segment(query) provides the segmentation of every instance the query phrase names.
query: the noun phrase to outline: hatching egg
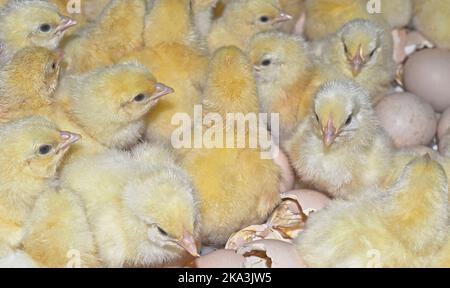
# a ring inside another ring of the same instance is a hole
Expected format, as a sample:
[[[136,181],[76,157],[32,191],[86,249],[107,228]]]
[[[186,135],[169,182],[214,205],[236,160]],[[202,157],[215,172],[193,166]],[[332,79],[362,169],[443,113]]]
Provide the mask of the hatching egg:
[[[284,193],[284,195],[291,195],[295,196],[298,200],[305,214],[309,215],[309,213],[321,210],[329,204],[331,200],[327,196],[322,193],[311,190],[304,189],[300,190],[295,190]]]
[[[404,67],[404,83],[406,90],[420,97],[431,104],[437,112],[442,112],[450,107],[450,52],[442,49],[425,49],[412,55],[407,61]]]
[[[437,128],[437,122],[435,113],[431,105],[415,95],[410,93],[396,93],[386,97],[380,101],[376,107],[376,112],[384,129],[391,138],[397,147],[406,147],[422,145],[428,146],[434,138]]]
[[[450,127],[450,108],[449,108],[440,116],[439,121],[437,134],[439,140],[440,139],[449,131]]]

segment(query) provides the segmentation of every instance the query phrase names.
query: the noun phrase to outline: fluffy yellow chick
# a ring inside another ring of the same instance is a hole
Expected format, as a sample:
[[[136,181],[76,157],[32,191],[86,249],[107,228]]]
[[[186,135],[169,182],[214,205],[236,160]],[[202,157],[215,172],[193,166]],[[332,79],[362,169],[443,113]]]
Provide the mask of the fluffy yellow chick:
[[[282,141],[286,140],[292,134],[298,123],[311,113],[314,94],[321,83],[320,78],[312,61],[308,45],[300,36],[290,35],[279,32],[268,31],[259,33],[252,38],[247,50],[251,63],[253,64],[258,86],[260,107],[262,112],[267,113],[279,113],[281,123],[280,130],[280,137]]]
[[[300,124],[293,136],[287,143],[286,147],[291,161],[301,181],[306,185],[339,198],[355,198],[370,187],[377,185],[381,186],[386,180],[391,159],[391,144],[378,121],[369,98],[367,92],[355,83],[348,81],[333,81],[325,84],[319,89],[315,97],[314,110],[310,115],[307,120]]]
[[[412,18],[413,14],[414,7],[413,0],[381,0],[380,2],[381,14],[383,17],[389,24],[393,28],[400,28],[408,26]]]
[[[36,46],[32,47],[24,48],[15,54],[11,60],[4,66],[0,68],[0,110],[2,111],[0,119],[3,122],[40,113],[49,110],[50,106],[53,101],[53,95],[58,83],[58,79],[60,70],[60,63],[63,57],[60,53],[51,51],[46,48]]]
[[[410,163],[392,187],[382,191],[374,191],[371,196],[362,198],[353,202],[348,202],[340,200],[331,203],[327,209],[311,216],[305,230],[297,240],[298,249],[307,264],[312,267],[354,267],[367,268],[384,267],[388,268],[397,267],[416,267],[422,265],[424,259],[433,254],[445,243],[447,234],[448,200],[448,188],[446,175],[441,165],[426,156],[417,159]]]
[[[67,29],[77,24],[76,21],[68,17],[59,14],[56,7],[47,1],[39,0],[10,0],[4,8],[0,10],[0,45],[3,51],[0,57],[10,58],[20,49],[30,46],[39,46],[51,49],[57,48]]]
[[[125,149],[135,145],[141,139],[145,129],[144,116],[159,102],[160,98],[173,92],[171,88],[157,82],[153,75],[144,67],[138,64],[124,63],[98,69],[89,73],[81,75],[76,75],[64,78],[56,93],[55,108],[51,116],[62,128],[81,133],[84,138],[72,148],[71,154],[78,155],[85,153],[94,153],[109,148]]]
[[[183,165],[191,176],[199,194],[201,217],[202,215],[201,238],[204,244],[217,246],[223,245],[232,234],[247,226],[264,222],[268,216],[280,200],[279,188],[280,172],[276,164],[271,160],[262,159],[260,146],[253,148],[249,147],[239,148],[236,144],[235,133],[249,142],[258,135],[251,135],[248,130],[244,131],[231,127],[232,123],[222,123],[224,127],[219,127],[217,133],[224,133],[223,143],[225,147],[192,149],[183,158]],[[256,84],[252,74],[252,67],[243,53],[236,47],[225,47],[216,52],[210,64],[206,89],[204,94],[203,109],[206,117],[210,113],[217,113],[223,117],[224,121],[227,113],[258,114],[258,109]],[[233,143],[234,148],[225,146],[224,142]]]
[[[321,45],[320,52],[316,51],[318,54],[317,61],[321,67],[321,72],[332,80],[341,77],[352,79],[369,91],[369,92],[375,103],[381,97],[386,95],[386,92],[391,88],[391,84],[394,80],[396,67],[393,58],[393,41],[390,33],[374,22],[366,20],[354,20],[344,25],[335,35],[328,38]]]
[[[194,105],[201,103],[201,92],[209,59],[199,33],[195,25],[189,0],[156,0],[146,20],[146,26],[144,37],[146,47],[128,56],[127,60],[135,60],[147,66],[158,79],[174,89],[174,93],[158,105],[153,112],[148,114],[146,121],[148,126],[147,135],[148,140],[170,141],[172,133],[176,127],[171,124],[172,117],[177,113],[186,113],[193,116]]]
[[[446,0],[432,0],[426,1],[414,0],[414,26],[438,46],[445,49],[450,49],[450,33],[449,29],[450,25],[450,1]]]
[[[40,267],[55,268],[83,268],[96,267],[100,265],[94,240],[85,211],[84,204],[79,196],[67,189],[57,189],[59,190],[47,191],[40,195],[34,206],[34,207],[27,220],[24,228],[25,234],[21,243],[22,250],[28,254]]]
[[[67,62],[69,73],[84,73],[95,69],[101,67],[117,63],[123,57],[143,45],[142,33],[144,28],[144,16],[146,12],[146,4],[145,0],[112,0],[95,22],[91,23],[78,33],[79,35],[70,41],[65,46],[65,62]]]
[[[154,147],[144,144],[131,152],[111,151],[90,157],[81,157],[67,167],[64,171],[62,178],[65,186],[72,187],[83,199],[86,206],[88,217],[98,245],[100,257],[106,267],[161,267],[172,263],[186,257],[186,251],[194,256],[198,256],[196,241],[199,233],[199,216],[196,198],[192,184],[186,173],[175,164],[167,150],[158,147]]]
[[[305,29],[305,36],[310,40],[318,40],[334,33],[346,23],[356,19],[363,19],[381,22],[385,22],[385,20],[381,14],[375,13],[372,14],[368,12],[367,6],[368,0],[342,0],[338,1],[334,0],[305,0],[305,7],[306,16]]]
[[[231,45],[244,49],[249,39],[255,34],[262,31],[273,30],[279,28],[281,24],[287,21],[292,20],[291,16],[282,11],[278,0],[234,0],[229,3],[224,11],[223,16],[212,25],[210,33],[207,38],[209,49],[212,52],[221,47]]]
[[[79,135],[61,131],[51,122],[44,118],[36,117],[26,118],[4,124],[0,128],[0,166],[1,170],[0,177],[1,185],[0,192],[0,259],[20,245],[24,232],[24,224],[40,194],[51,189],[60,163],[66,152],[73,143],[79,139]]]
[[[435,268],[450,268],[450,234],[448,234],[446,243],[443,246],[431,259],[431,260],[428,265],[429,266]]]

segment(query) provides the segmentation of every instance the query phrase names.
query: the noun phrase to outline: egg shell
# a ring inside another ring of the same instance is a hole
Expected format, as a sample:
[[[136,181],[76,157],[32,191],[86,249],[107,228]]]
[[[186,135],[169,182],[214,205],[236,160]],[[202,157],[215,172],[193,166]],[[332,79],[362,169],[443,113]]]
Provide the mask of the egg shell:
[[[450,108],[449,108],[440,116],[439,121],[437,134],[439,140],[440,139],[449,131],[450,125]]]
[[[266,268],[305,268],[306,266],[304,261],[293,244],[277,240],[259,240],[247,244],[238,250],[238,254],[245,255],[245,253],[253,251],[265,251],[267,256],[272,260],[272,266]],[[249,259],[247,258],[244,265],[248,268],[253,268],[250,263]]]
[[[298,190],[294,190],[284,193],[284,195],[291,195],[296,196],[299,201],[304,213],[308,214],[307,212],[312,210],[317,211],[321,210],[327,206],[331,201],[331,199],[322,193],[313,190],[302,189]]]
[[[408,147],[422,145],[428,146],[434,138],[437,130],[437,122],[435,113],[431,105],[413,94],[409,93],[395,93],[384,98],[376,107],[376,112],[384,129],[393,141],[396,147]]]
[[[431,104],[437,112],[442,112],[450,107],[450,52],[439,49],[425,49],[412,55],[407,61],[404,67],[404,83],[406,90],[420,97]]]
[[[243,268],[245,259],[242,255],[237,254],[235,250],[230,250],[220,249],[198,258],[190,265],[190,267],[197,268]]]
[[[450,156],[450,133],[448,133],[443,135],[442,135],[438,145],[440,154],[444,156]]]

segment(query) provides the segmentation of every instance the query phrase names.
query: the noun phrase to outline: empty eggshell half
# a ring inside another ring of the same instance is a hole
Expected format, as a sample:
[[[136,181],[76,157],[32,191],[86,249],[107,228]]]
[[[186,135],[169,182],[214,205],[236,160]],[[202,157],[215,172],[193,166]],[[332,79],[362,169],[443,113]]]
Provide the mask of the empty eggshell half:
[[[245,259],[241,254],[237,254],[235,250],[230,250],[220,249],[198,258],[188,266],[194,268],[243,268]]]
[[[311,212],[315,212],[323,209],[330,203],[331,199],[324,194],[313,190],[302,189],[300,190],[293,190],[285,193],[282,195],[292,195],[296,197],[299,201],[304,213],[308,216]]]
[[[245,268],[304,268],[307,266],[293,244],[276,240],[260,240],[246,244],[236,252],[245,258],[244,265]]]
[[[404,83],[406,90],[420,97],[432,105],[437,112],[442,112],[450,107],[450,51],[439,49],[425,49],[411,55],[404,67]]]
[[[422,99],[410,93],[396,93],[383,98],[376,107],[376,112],[384,129],[394,142],[395,146],[401,148],[422,145],[428,146],[431,143],[435,136],[437,128],[437,122],[435,113],[430,105]]]

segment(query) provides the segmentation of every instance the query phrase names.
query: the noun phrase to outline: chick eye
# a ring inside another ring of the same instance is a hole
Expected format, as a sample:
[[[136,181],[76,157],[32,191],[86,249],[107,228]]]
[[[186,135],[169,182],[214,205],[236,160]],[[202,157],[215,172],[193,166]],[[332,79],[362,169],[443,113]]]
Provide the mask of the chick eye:
[[[40,31],[46,33],[50,31],[51,29],[51,25],[47,23],[43,23],[45,24],[41,24],[39,28]]]
[[[319,117],[317,113],[315,113],[315,115],[317,122],[321,122],[320,121]]]
[[[260,22],[266,23],[270,20],[268,16],[261,16],[259,19]]]
[[[348,54],[349,53],[347,45],[344,43],[343,42],[344,50],[345,54]]]
[[[370,58],[374,56],[376,52],[377,49],[374,49],[369,55]]]
[[[347,126],[351,124],[353,119],[352,115],[350,115],[347,119],[345,123],[346,127]]]
[[[56,62],[53,62],[51,68],[54,70],[56,70],[57,66]]]
[[[159,227],[157,227],[159,233],[164,236],[168,236],[168,233],[166,231]]]
[[[134,97],[134,101],[137,102],[142,102],[146,98],[144,94],[141,93]]]
[[[267,66],[271,65],[272,61],[271,63],[271,60],[267,59],[265,61],[264,59],[261,63],[262,66]]]
[[[50,145],[43,145],[39,147],[39,154],[44,155],[45,155],[49,154],[52,149],[52,146]]]

